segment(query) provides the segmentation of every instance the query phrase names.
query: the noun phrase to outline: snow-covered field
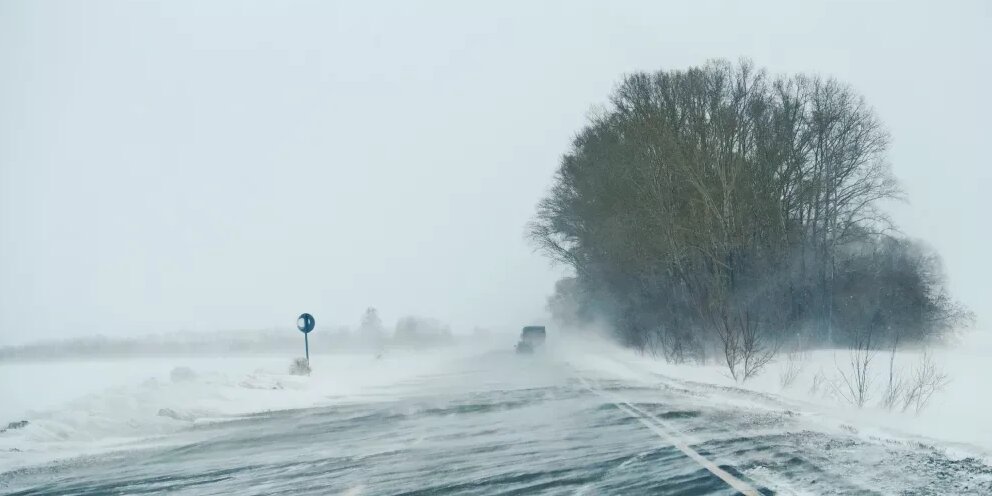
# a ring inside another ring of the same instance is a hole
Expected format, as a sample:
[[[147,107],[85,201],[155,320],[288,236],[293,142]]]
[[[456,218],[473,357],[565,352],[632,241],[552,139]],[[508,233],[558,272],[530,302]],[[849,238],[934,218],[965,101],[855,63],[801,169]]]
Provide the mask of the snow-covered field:
[[[911,408],[903,412],[901,407],[890,410],[882,406],[882,397],[888,380],[890,352],[882,350],[875,353],[870,365],[869,398],[864,407],[859,409],[838,395],[836,388],[844,389],[840,370],[850,376],[850,350],[821,350],[802,353],[797,364],[791,365],[786,355],[782,353],[759,375],[744,382],[738,382],[731,378],[725,366],[716,364],[702,366],[690,364],[672,365],[663,360],[614,349],[609,356],[621,358],[625,366],[619,368],[616,361],[601,361],[600,366],[611,370],[614,374],[631,379],[644,379],[643,371],[650,371],[653,376],[646,379],[656,380],[657,376],[760,393],[788,403],[799,409],[819,414],[825,422],[835,422],[864,431],[866,435],[886,436],[891,434],[917,436],[924,442],[941,444],[992,459],[992,430],[989,426],[989,419],[992,415],[992,333],[975,331],[964,335],[952,345],[929,349],[932,359],[948,378],[947,386],[933,395],[926,407],[918,414]],[[894,364],[896,375],[908,379],[914,367],[919,367],[924,350],[901,350],[896,353]],[[800,370],[790,385],[784,388],[781,379],[793,365]],[[597,359],[587,355],[586,361]],[[813,385],[817,380],[821,381],[817,388]]]
[[[412,352],[396,351],[379,358],[367,353],[315,355],[311,357],[313,372],[310,377],[289,375],[291,356],[199,357],[165,357],[88,361],[18,362],[0,364],[0,429],[12,422],[28,420],[28,426],[0,433],[0,468],[9,469],[82,454],[91,454],[127,446],[169,442],[168,435],[199,423],[230,419],[253,413],[328,405],[336,402],[375,399],[377,386],[391,385],[442,368],[446,357],[440,352]]]

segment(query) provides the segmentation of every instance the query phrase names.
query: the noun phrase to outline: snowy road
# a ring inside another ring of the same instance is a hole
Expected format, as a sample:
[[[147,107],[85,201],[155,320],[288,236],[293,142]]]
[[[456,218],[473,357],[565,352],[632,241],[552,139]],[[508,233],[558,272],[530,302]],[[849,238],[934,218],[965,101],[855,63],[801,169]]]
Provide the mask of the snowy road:
[[[522,357],[509,352],[487,352],[460,357],[431,372],[411,374],[400,381],[371,387],[321,406],[255,414],[221,422],[194,423],[168,436],[168,442],[21,468],[0,475],[0,494],[134,494],[173,491],[192,494],[735,494],[751,488],[764,494],[992,494],[992,468],[973,458],[950,459],[943,450],[910,441],[866,437],[852,430],[822,428],[822,422],[777,400],[740,391],[691,384],[637,370],[611,359],[555,355]]]

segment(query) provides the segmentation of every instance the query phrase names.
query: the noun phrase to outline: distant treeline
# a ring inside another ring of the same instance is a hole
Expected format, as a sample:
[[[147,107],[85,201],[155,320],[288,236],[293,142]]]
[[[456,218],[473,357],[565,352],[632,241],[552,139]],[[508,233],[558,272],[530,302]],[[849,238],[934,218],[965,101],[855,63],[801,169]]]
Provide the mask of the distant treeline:
[[[294,328],[281,329],[203,333],[188,332],[132,337],[117,337],[95,336],[14,346],[0,347],[0,361],[87,358],[112,358],[151,355],[188,355],[263,354],[276,353],[303,354],[302,334]],[[388,348],[429,348],[453,344],[457,341],[449,326],[435,319],[409,316],[400,319],[391,333],[386,329],[374,308],[370,308],[364,314],[358,327],[353,330],[346,326],[317,327],[310,339],[311,353],[351,351],[381,351]],[[477,329],[472,336],[477,338],[485,332]]]
[[[677,359],[706,352],[708,344],[729,340],[802,338],[809,344],[853,344],[863,333],[908,342],[940,337],[969,316],[947,294],[938,256],[924,245],[900,236],[881,209],[883,202],[900,198],[900,191],[886,160],[889,136],[871,107],[848,86],[832,79],[806,75],[772,77],[747,62],[713,61],[700,68],[629,74],[616,88],[607,107],[593,115],[562,159],[551,192],[540,203],[528,234],[543,252],[574,269],[576,276],[559,281],[548,306],[557,320],[577,326],[597,318],[606,319],[623,343],[638,348],[660,350]]]

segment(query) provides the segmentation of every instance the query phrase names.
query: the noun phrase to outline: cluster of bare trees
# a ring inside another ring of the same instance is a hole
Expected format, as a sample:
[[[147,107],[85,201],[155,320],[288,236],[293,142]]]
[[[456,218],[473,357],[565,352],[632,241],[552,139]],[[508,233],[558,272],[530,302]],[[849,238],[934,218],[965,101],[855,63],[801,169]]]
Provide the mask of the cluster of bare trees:
[[[927,406],[934,394],[946,388],[950,381],[948,375],[937,365],[930,352],[924,352],[917,363],[907,373],[895,369],[894,363],[896,354],[893,349],[890,359],[887,383],[882,393],[880,405],[888,410],[912,411],[918,414]]]
[[[436,319],[411,316],[402,317],[397,323],[393,337],[393,343],[400,346],[413,347],[429,347],[447,344],[453,341],[453,337],[450,326]]]
[[[881,201],[900,196],[885,159],[889,138],[873,110],[851,88],[832,79],[806,75],[774,77],[746,62],[715,61],[699,68],[627,75],[614,92],[608,106],[592,118],[563,157],[550,194],[541,201],[528,233],[538,247],[552,258],[575,269],[575,276],[559,283],[549,305],[556,317],[570,323],[598,316],[611,322],[623,344],[660,353],[676,361],[699,357],[718,346],[734,377],[750,378],[772,357],[783,337],[802,329],[810,344],[848,344],[861,329],[872,327],[876,336],[898,329],[906,341],[939,335],[964,315],[944,293],[938,259],[918,244],[892,236],[892,225],[879,208]]]
[[[889,357],[887,376],[879,377],[873,369],[879,350],[869,334],[859,338],[854,346],[848,352],[848,360],[844,363],[835,363],[837,374],[832,381],[822,370],[813,378],[813,385],[810,390],[810,395],[815,395],[822,389],[825,394],[845,403],[861,408],[865,407],[879,395],[878,406],[890,411],[912,412],[919,414],[926,408],[935,394],[945,389],[950,381],[948,375],[938,366],[931,353],[925,350],[919,354],[918,361],[907,370],[897,368],[895,364],[897,354],[894,346]],[[884,384],[875,384],[880,379],[885,379]]]

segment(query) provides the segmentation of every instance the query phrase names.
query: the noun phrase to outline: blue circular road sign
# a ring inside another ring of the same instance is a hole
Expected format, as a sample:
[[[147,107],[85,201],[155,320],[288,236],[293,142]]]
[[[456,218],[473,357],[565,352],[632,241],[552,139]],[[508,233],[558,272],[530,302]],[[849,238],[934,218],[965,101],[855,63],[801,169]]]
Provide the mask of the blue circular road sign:
[[[297,325],[299,330],[305,334],[310,332],[314,329],[315,325],[315,320],[313,316],[308,313],[302,313],[298,318]]]

